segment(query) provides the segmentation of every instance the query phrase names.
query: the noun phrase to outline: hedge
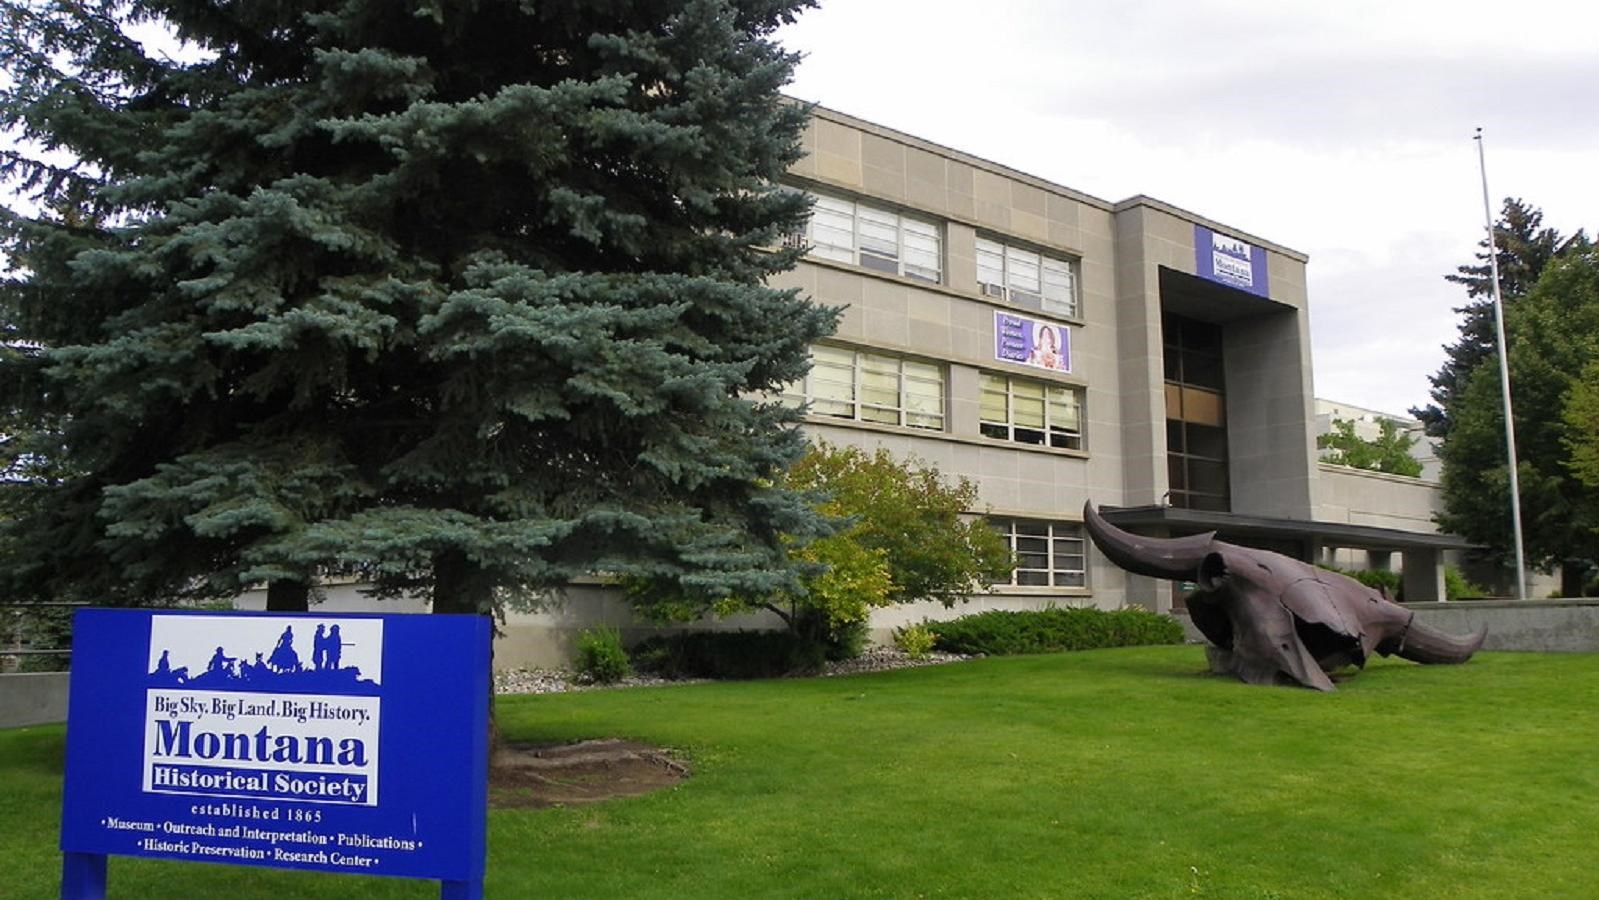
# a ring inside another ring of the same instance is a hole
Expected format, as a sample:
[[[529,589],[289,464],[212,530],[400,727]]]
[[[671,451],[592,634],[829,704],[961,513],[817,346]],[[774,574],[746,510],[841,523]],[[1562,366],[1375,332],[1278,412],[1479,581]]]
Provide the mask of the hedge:
[[[1091,608],[1051,608],[1035,611],[991,611],[926,625],[936,636],[936,649],[950,653],[996,655],[1027,654],[1157,644],[1180,644],[1185,639],[1181,625],[1171,617],[1136,608],[1108,611]]]

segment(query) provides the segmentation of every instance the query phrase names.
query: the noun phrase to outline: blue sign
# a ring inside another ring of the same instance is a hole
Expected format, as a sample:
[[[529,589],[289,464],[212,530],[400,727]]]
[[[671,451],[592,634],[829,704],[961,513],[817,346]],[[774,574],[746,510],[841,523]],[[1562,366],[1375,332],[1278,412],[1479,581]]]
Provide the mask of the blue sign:
[[[64,897],[74,861],[99,856],[102,883],[104,855],[112,854],[433,879],[481,886],[485,863],[490,632],[481,616],[235,613],[89,609],[75,615],[61,846],[68,855]]]
[[[1194,236],[1196,251],[1196,273],[1199,277],[1265,297],[1270,297],[1266,253],[1264,248],[1254,246],[1241,240],[1216,233],[1203,226],[1194,225]]]
[[[1067,373],[1071,371],[1070,330],[1065,326],[1043,322],[1027,317],[996,311],[995,316],[995,356],[996,360]]]

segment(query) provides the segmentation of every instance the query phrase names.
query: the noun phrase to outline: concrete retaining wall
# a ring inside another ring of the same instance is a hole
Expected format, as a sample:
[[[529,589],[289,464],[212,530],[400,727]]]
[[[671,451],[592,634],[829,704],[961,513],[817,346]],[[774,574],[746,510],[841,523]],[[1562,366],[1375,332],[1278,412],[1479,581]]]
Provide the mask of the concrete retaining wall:
[[[1552,652],[1599,652],[1599,599],[1575,599],[1569,600],[1511,601],[1464,601],[1403,605],[1415,611],[1420,620],[1433,627],[1452,634],[1468,634],[1485,625],[1489,630],[1483,649],[1491,651]],[[1190,642],[1203,643],[1204,639],[1185,614],[1178,617]]]
[[[1493,650],[1555,652],[1599,652],[1599,599],[1574,599],[1568,600],[1492,601],[1458,601],[1446,603],[1407,604],[1424,623],[1451,633],[1462,634],[1472,632],[1485,624],[1489,630],[1483,649]]]
[[[0,728],[18,727],[66,721],[67,713],[69,674],[64,672],[45,673],[18,673],[0,674]]]

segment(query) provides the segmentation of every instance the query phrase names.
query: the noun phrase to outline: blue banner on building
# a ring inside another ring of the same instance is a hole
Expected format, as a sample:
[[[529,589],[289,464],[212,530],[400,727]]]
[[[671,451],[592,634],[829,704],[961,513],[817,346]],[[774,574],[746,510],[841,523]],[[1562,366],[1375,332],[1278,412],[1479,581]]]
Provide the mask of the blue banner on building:
[[[482,880],[485,860],[490,632],[480,616],[231,613],[90,609],[75,617],[61,846],[69,854],[127,855],[471,882]]]
[[[1270,297],[1265,249],[1225,235],[1217,234],[1204,226],[1194,225],[1194,235],[1196,254],[1196,273],[1199,277],[1265,297]]]

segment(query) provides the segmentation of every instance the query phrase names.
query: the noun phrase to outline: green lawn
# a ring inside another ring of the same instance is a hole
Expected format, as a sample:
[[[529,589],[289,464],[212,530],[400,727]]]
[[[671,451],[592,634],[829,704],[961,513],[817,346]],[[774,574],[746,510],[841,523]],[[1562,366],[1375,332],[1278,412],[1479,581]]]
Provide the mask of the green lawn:
[[[490,813],[489,897],[569,898],[1098,897],[1357,898],[1599,896],[1593,844],[1599,820],[1599,655],[1483,654],[1463,668],[1378,662],[1328,696],[1301,689],[1263,689],[1205,675],[1201,649],[1165,647],[990,660],[850,678],[715,684],[504,699],[498,709],[507,735],[521,741],[622,735],[681,749],[694,763],[696,775],[673,791],[582,808]],[[44,728],[0,732],[0,897],[53,897],[60,864],[55,844],[63,731]],[[117,858],[111,862],[112,897],[345,898],[437,896],[425,883]]]

